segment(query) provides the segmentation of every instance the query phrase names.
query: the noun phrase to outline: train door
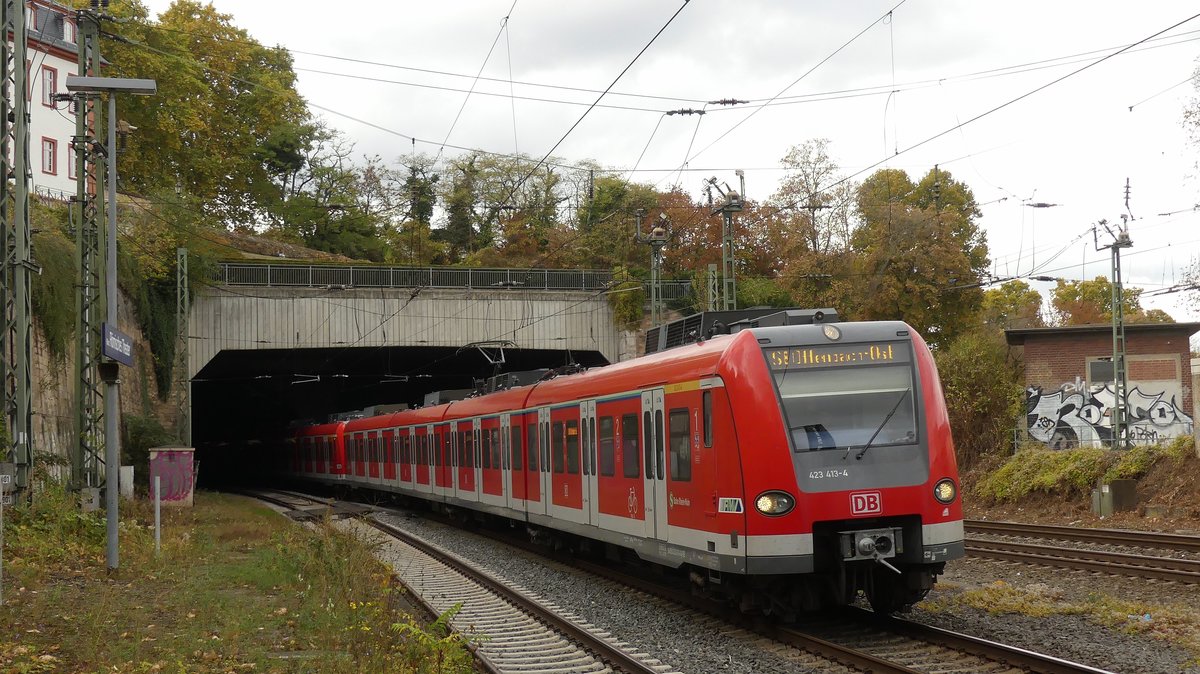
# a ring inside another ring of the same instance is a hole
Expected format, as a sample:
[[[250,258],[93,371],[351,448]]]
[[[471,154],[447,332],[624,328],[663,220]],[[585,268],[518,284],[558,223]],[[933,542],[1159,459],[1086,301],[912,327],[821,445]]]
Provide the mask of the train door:
[[[476,493],[477,478],[475,465],[476,461],[477,421],[473,420],[458,421],[454,426],[457,445],[456,457],[457,463],[455,470],[455,495],[460,499],[470,501],[477,501],[478,497]]]
[[[382,432],[380,441],[382,458],[382,484],[391,487],[396,486],[396,459],[394,449],[394,429],[389,429]]]
[[[502,458],[502,481],[504,496],[503,505],[507,508],[514,508],[516,504],[515,481],[516,467],[513,462],[513,453],[519,450],[513,448],[512,437],[512,415],[505,413],[500,416],[500,438]],[[517,422],[519,427],[520,415],[516,415]]]
[[[582,488],[583,508],[586,514],[586,522],[593,525],[599,525],[599,514],[598,510],[599,498],[597,459],[596,412],[596,402],[592,400],[581,403],[582,464],[583,470]]]
[[[668,511],[664,453],[665,447],[664,390],[658,388],[642,392],[642,418],[644,469],[644,506],[646,529],[644,535],[666,541],[668,537],[667,518]]]
[[[451,440],[455,436],[450,430],[450,423],[441,423],[433,430],[438,439],[438,474],[443,493],[448,497],[454,496],[454,449],[452,449]]]
[[[411,440],[416,468],[417,488],[419,493],[429,494],[433,492],[434,477],[429,467],[428,446],[426,435],[426,430],[424,426],[416,426],[411,429]]]
[[[409,442],[409,429],[402,428],[397,431],[396,441],[398,446],[398,455],[400,460],[399,467],[399,480],[401,485],[407,487],[411,488],[414,482],[411,450]]]
[[[503,451],[504,445],[501,432],[501,420],[498,416],[479,420],[480,436],[480,458],[479,467],[481,479],[479,492],[481,501],[488,504],[500,506],[505,504],[505,485]]]
[[[367,483],[378,484],[380,476],[378,450],[378,433],[374,431],[369,431],[366,436]]]
[[[536,476],[540,493],[540,504],[533,512],[545,515],[551,514],[550,505],[552,498],[552,474],[550,462],[550,408],[540,408],[538,412],[537,435],[539,460],[539,470]]]

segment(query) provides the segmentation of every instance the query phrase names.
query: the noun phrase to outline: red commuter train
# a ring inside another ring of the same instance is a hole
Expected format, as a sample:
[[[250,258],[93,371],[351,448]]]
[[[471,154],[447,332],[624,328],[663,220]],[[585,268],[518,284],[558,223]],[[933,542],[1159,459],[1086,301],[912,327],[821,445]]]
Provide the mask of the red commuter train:
[[[386,491],[425,500],[446,511],[486,513],[522,522],[535,538],[607,546],[606,553],[634,554],[642,560],[685,572],[694,584],[747,610],[786,613],[851,602],[861,590],[877,611],[891,612],[923,599],[948,560],[963,556],[963,523],[956,462],[946,407],[934,360],[922,337],[902,322],[847,322],[749,328],[608,366],[444,404],[341,422],[301,427],[292,439],[289,468],[294,477]]]

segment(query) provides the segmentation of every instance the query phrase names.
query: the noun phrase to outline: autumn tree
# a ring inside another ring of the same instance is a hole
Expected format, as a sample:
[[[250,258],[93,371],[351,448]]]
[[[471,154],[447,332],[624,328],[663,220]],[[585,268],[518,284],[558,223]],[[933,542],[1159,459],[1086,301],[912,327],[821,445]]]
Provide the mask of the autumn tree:
[[[861,223],[852,234],[851,246],[855,254],[854,292],[849,299],[855,319],[897,319],[906,321],[935,344],[947,344],[974,322],[983,300],[979,284],[987,269],[988,257],[984,234],[975,221],[979,212],[970,189],[936,167],[918,183],[913,183],[902,169],[882,169],[871,176],[859,187],[856,208]]]
[[[1112,305],[1113,285],[1105,276],[1099,276],[1092,280],[1074,281],[1059,280],[1052,294],[1051,301],[1057,325],[1080,325],[1112,322]],[[1126,323],[1167,323],[1175,321],[1166,312],[1156,309],[1147,310],[1141,306],[1140,300],[1143,290],[1138,288],[1122,287],[1122,310]]]
[[[294,87],[296,78],[290,53],[286,49],[264,47],[210,4],[189,0],[177,0],[152,23],[145,8],[138,2],[115,4],[110,10],[132,20],[110,25],[122,39],[103,43],[102,48],[112,67],[106,75],[156,79],[159,94],[151,97],[127,97],[119,106],[122,119],[138,129],[128,139],[128,150],[121,155],[119,170],[125,190],[146,194],[165,192],[193,194],[206,214],[217,222],[250,225],[265,202],[274,199],[277,187],[270,172],[271,161],[286,163],[310,119],[308,109]]]
[[[982,316],[984,324],[998,329],[1042,327],[1046,324],[1042,318],[1041,309],[1043,299],[1040,293],[1021,280],[1012,280],[996,288],[986,290],[983,295]]]

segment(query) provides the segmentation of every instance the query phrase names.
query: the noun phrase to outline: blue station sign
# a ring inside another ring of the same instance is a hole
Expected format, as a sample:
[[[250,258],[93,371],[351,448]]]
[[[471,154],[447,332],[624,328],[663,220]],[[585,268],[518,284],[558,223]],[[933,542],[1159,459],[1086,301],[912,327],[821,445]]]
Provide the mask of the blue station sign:
[[[128,366],[133,366],[133,339],[104,322],[102,333],[102,355]]]

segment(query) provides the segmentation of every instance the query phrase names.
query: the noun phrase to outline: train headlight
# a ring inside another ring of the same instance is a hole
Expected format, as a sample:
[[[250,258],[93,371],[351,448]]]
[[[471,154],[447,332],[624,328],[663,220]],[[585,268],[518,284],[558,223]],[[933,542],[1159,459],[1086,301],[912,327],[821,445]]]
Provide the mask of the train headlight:
[[[756,509],[764,515],[775,516],[783,515],[792,510],[795,505],[795,499],[790,495],[784,492],[772,491],[759,495],[755,502]]]
[[[956,486],[953,480],[949,478],[944,478],[935,485],[934,491],[934,495],[937,500],[944,504],[948,504],[954,501],[957,491]]]

